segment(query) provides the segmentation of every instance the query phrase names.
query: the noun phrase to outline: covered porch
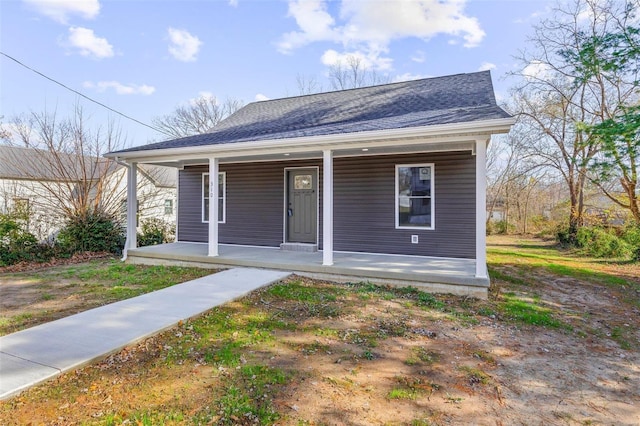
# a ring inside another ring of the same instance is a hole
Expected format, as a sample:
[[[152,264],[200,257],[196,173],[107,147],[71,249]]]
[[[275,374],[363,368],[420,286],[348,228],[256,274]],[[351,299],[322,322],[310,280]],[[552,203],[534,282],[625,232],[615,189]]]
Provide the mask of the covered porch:
[[[300,273],[420,286],[433,291],[486,295],[489,280],[486,263],[486,148],[492,135],[507,133],[515,120],[496,104],[490,73],[486,71],[255,102],[244,107],[206,133],[113,152],[106,155],[128,166],[127,241],[123,254],[134,262],[191,263],[215,267],[237,265],[289,270]],[[179,168],[177,231],[177,241],[192,243],[137,249],[136,232],[137,167],[145,163]],[[310,244],[315,252],[289,252],[289,245]]]
[[[264,268],[290,271],[300,275],[345,282],[355,282],[368,281],[373,283],[416,287],[425,291],[469,295],[486,299],[489,285],[489,277],[477,277],[475,259],[465,259],[344,252],[334,252],[332,265],[323,264],[323,253],[290,251],[277,248],[219,244],[218,256],[210,256],[208,252],[209,244],[203,243],[178,242],[167,244],[135,248],[128,251],[128,261],[132,263],[181,265],[214,268],[224,268],[238,266]]]

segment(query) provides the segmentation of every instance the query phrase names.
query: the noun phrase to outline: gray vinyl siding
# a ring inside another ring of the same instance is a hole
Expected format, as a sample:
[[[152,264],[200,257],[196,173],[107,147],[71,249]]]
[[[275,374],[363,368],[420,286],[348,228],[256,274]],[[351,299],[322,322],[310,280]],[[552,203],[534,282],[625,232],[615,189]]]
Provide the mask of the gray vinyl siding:
[[[283,241],[284,197],[285,180],[284,167],[305,167],[320,166],[320,163],[314,161],[223,164],[218,169],[226,174],[226,222],[219,224],[219,242],[237,244],[278,247]],[[208,238],[208,224],[201,221],[202,198],[202,173],[208,172],[208,166],[186,167],[180,173],[180,193],[178,233],[178,241],[206,242]],[[322,198],[320,197],[317,205],[321,206]],[[319,232],[321,241],[322,235],[320,227]],[[322,174],[320,167],[319,180]],[[322,212],[320,207],[319,217]]]
[[[338,158],[334,159],[334,249],[338,251],[352,251],[464,258],[475,258],[475,157],[469,152],[442,153]],[[219,225],[220,243],[228,243],[277,247],[283,242],[284,186],[284,168],[289,167],[318,166],[320,178],[319,186],[319,246],[322,241],[322,161],[227,164],[220,165],[220,170],[227,173],[226,223]],[[435,230],[395,229],[395,164],[435,163]],[[179,174],[178,241],[207,242],[207,224],[201,222],[202,196],[202,173],[207,172],[209,167],[187,167]],[[419,235],[419,244],[411,244],[411,235]]]
[[[202,173],[208,172],[208,166],[190,167],[179,171],[178,179],[177,226],[177,241],[200,242],[206,242],[208,238],[208,228],[206,223],[202,223]]]
[[[351,251],[462,258],[475,258],[475,157],[468,152],[445,153],[393,156],[359,157],[336,159],[334,165],[334,249],[340,251]],[[395,165],[400,164],[434,163],[435,230],[395,229]],[[419,244],[411,244],[411,235],[419,235]]]

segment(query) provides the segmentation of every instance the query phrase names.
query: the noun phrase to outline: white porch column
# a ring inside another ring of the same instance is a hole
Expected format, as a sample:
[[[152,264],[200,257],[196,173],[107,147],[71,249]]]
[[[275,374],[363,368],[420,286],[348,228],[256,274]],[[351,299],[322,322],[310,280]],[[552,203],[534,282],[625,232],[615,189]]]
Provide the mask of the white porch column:
[[[219,166],[219,162],[218,158],[212,157],[209,160],[209,212],[208,235],[208,255],[213,257],[218,256],[218,220],[219,214],[218,191],[219,181],[218,176]]]
[[[323,153],[323,265],[329,266],[333,264],[333,154],[331,150],[324,150]]]
[[[486,191],[487,187],[486,178],[486,152],[488,139],[477,139],[475,144],[476,166],[476,259],[476,277],[481,278],[487,278],[486,253]]]
[[[137,213],[138,208],[137,197],[137,162],[131,162],[127,170],[127,225],[126,232],[127,230],[125,249],[123,255],[126,260],[127,252],[130,249],[135,249],[137,246]]]

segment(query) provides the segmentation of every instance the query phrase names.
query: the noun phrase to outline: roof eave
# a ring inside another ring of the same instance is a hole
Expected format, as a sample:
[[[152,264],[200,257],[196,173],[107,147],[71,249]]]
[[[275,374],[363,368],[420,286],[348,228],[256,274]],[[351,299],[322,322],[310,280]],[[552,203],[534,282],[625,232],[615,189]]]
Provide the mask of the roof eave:
[[[338,143],[350,144],[355,143],[377,142],[388,139],[390,145],[401,139],[444,137],[461,134],[482,134],[487,135],[508,133],[516,119],[512,117],[503,118],[468,122],[394,129],[379,130],[293,138],[260,140],[225,144],[216,144],[171,148],[107,153],[104,157],[127,161],[143,161],[148,158],[169,157],[175,155],[195,155],[236,154],[245,151],[272,149],[276,150],[291,147],[299,149],[306,146],[310,150],[316,150]]]

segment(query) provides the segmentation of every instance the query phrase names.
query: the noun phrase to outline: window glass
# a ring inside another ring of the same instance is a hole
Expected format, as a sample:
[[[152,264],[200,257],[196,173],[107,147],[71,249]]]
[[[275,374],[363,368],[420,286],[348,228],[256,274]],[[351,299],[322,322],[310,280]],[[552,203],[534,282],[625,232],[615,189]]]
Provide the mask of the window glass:
[[[399,227],[416,227],[433,228],[433,199],[432,195],[433,187],[433,165],[424,164],[426,165],[404,165],[396,167],[397,191],[397,212],[396,225]]]
[[[173,200],[169,199],[168,199],[164,201],[164,214],[167,215],[172,215],[173,213]]]

